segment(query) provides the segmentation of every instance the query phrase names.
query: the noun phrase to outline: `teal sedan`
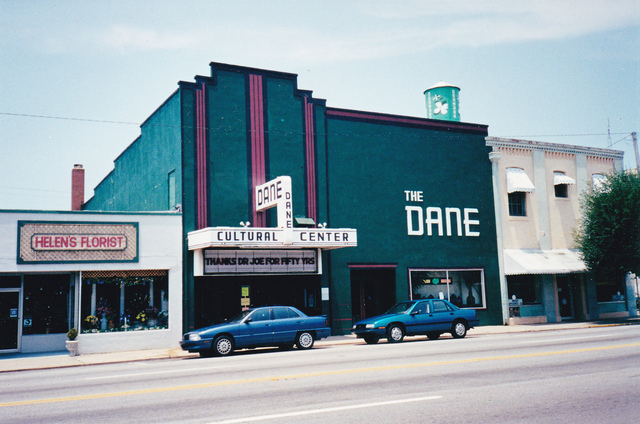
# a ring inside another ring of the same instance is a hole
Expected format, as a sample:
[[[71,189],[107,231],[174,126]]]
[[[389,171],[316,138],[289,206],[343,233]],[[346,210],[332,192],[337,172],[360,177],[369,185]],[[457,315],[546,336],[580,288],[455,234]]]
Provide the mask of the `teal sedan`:
[[[461,309],[446,300],[440,299],[423,299],[397,303],[383,315],[367,318],[354,324],[351,332],[369,344],[376,344],[380,338],[386,338],[391,343],[401,342],[405,336],[425,335],[430,339],[438,339],[442,333],[450,333],[455,338],[462,338],[466,336],[468,330],[479,324],[479,320],[476,315],[476,311],[472,309]]]

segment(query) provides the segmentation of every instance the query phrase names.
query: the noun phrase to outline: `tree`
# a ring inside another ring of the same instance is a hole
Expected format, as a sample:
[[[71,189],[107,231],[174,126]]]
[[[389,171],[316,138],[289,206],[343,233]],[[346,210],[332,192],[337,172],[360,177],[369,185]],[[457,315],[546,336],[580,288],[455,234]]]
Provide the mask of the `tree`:
[[[640,177],[639,173],[617,172],[607,176],[600,186],[592,186],[590,190],[584,194],[581,200],[582,216],[575,237],[575,241],[589,269],[599,276],[612,276],[617,279],[630,271],[638,275],[640,271]]]

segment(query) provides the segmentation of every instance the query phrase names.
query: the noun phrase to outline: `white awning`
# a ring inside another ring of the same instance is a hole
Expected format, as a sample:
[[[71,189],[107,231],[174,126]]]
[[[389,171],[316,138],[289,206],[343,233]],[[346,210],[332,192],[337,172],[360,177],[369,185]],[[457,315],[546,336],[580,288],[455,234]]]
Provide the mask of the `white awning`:
[[[577,252],[567,249],[540,250],[536,249],[504,249],[504,259],[505,275],[540,274],[564,274],[582,272],[587,272],[587,267]]]
[[[564,184],[571,185],[576,183],[577,182],[573,179],[569,177],[563,172],[555,171],[554,174],[554,186],[557,185]]]
[[[507,193],[520,192],[531,192],[535,191],[535,187],[523,169],[519,168],[506,168],[507,184]]]

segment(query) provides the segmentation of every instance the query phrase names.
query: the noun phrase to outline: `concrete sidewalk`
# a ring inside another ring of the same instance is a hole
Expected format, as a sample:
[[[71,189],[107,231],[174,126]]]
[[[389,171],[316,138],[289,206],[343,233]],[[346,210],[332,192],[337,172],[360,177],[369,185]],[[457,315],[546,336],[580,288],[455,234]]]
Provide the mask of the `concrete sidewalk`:
[[[195,357],[199,355],[186,352],[177,347],[169,349],[156,349],[81,355],[72,357],[66,352],[55,352],[32,354],[0,354],[0,372],[4,372],[56,368],[139,361],[176,358],[186,358]],[[471,329],[467,335],[471,337],[485,335],[532,332],[610,326],[631,325],[640,324],[640,316],[631,318],[606,320],[586,322],[568,322],[544,324],[517,325],[505,326],[482,326]],[[333,336],[315,342],[315,347],[321,347],[365,343],[352,335]]]

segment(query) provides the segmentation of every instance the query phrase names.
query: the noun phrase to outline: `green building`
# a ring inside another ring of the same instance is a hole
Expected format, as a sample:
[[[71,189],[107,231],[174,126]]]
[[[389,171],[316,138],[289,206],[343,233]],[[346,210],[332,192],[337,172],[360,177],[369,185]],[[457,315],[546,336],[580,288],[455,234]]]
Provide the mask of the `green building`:
[[[382,313],[396,301],[422,297],[445,297],[462,307],[476,308],[482,324],[502,324],[502,316],[490,154],[491,148],[486,146],[487,125],[366,112],[327,107],[326,100],[314,98],[311,91],[297,89],[297,75],[211,62],[211,77],[197,76],[194,82],[179,82],[177,90],[142,124],[140,136],[115,160],[115,168],[95,189],[95,194],[82,208],[86,210],[121,211],[182,210],[184,245],[183,274],[183,325],[185,330],[224,320],[248,306],[289,303],[309,314],[328,314],[334,334],[347,334],[355,320]]]

